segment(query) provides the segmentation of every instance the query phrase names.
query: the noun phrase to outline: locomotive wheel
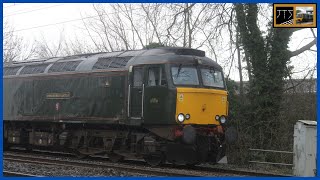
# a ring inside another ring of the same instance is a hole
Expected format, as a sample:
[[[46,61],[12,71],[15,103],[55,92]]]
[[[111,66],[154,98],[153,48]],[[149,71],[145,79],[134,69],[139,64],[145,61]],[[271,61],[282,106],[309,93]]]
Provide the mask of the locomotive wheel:
[[[165,161],[165,157],[163,153],[151,153],[153,154],[149,154],[144,157],[144,159],[149,165],[153,167],[156,166],[162,165]]]
[[[108,156],[110,161],[114,163],[119,162],[121,162],[124,158],[124,157],[118,154],[114,153],[109,153]]]

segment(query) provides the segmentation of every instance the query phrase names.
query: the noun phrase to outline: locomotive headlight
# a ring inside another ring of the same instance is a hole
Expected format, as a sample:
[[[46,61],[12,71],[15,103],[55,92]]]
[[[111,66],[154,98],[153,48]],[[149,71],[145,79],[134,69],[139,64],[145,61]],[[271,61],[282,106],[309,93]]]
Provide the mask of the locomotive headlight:
[[[226,121],[226,117],[225,116],[222,116],[220,117],[220,121],[223,125]]]
[[[220,117],[219,115],[216,115],[215,118],[218,122]]]
[[[185,118],[184,114],[180,113],[177,117],[178,120],[181,124],[185,119]]]
[[[185,116],[186,120],[189,120],[190,118],[190,114],[186,114]]]

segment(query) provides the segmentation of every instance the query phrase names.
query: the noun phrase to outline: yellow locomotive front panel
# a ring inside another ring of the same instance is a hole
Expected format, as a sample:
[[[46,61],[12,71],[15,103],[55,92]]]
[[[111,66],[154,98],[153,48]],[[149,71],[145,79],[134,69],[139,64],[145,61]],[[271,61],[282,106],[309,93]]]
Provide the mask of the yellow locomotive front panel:
[[[171,72],[174,85],[176,85],[177,94],[176,103],[176,122],[181,124],[200,125],[220,125],[225,123],[226,121],[228,110],[227,92],[225,84],[221,67],[203,66],[178,65],[178,66],[171,66]]]
[[[228,111],[227,91],[223,90],[216,89],[194,88],[187,88],[179,87],[177,90],[176,118],[182,113],[187,119],[181,124],[191,124],[204,125],[213,124],[220,125],[219,119],[215,116],[227,116]]]

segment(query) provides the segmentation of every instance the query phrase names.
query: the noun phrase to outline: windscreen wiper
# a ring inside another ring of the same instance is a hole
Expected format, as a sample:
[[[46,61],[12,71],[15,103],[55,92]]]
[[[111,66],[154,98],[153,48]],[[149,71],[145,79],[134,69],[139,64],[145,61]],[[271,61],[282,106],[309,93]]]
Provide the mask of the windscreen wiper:
[[[180,73],[182,64],[180,64],[178,68],[178,72],[176,77],[177,79]]]

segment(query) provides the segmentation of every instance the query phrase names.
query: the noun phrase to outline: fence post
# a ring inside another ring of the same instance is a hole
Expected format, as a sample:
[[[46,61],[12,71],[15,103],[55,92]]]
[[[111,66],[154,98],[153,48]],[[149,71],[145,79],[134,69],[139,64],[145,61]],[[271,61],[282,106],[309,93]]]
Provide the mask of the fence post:
[[[316,172],[317,140],[317,121],[300,120],[295,124],[294,129],[294,136],[293,159],[293,174],[296,176],[316,176]]]

